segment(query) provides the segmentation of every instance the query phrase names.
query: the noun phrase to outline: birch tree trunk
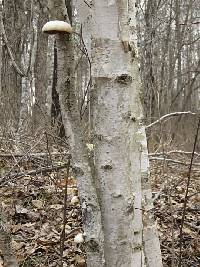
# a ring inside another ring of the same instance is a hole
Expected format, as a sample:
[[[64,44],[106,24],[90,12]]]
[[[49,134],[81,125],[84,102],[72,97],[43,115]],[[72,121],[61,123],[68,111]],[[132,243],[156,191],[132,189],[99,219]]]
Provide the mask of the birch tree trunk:
[[[92,16],[92,25],[89,29],[92,41],[91,46],[93,89],[92,96],[93,130],[94,155],[89,155],[86,149],[86,137],[84,133],[78,110],[78,103],[74,83],[74,69],[73,42],[69,35],[57,35],[56,39],[57,55],[57,88],[65,129],[69,138],[73,160],[74,170],[77,177],[83,213],[83,226],[86,236],[87,266],[105,267],[141,267],[145,266],[152,267],[158,267],[162,266],[159,243],[152,213],[151,192],[149,183],[148,162],[145,131],[142,122],[142,111],[140,101],[140,89],[141,85],[139,77],[136,39],[135,1],[105,0],[94,0],[91,6]],[[51,19],[62,19],[66,18],[65,3],[67,8],[72,1],[49,1]]]
[[[100,208],[97,197],[93,172],[94,167],[86,147],[85,135],[81,126],[81,122],[78,109],[78,102],[75,95],[74,70],[73,43],[71,38],[69,35],[59,34],[56,36],[57,58],[57,90],[59,97],[63,121],[68,138],[71,150],[73,165],[73,169],[76,176],[79,190],[82,207],[82,215],[83,227],[85,235],[85,241],[87,257],[87,267],[99,267],[104,266],[103,236],[102,229]],[[65,1],[63,0],[49,0],[50,20],[63,20],[69,16],[65,7],[71,4],[70,0]]]
[[[138,68],[137,38],[136,29],[136,4],[134,0],[130,1],[116,0],[111,1],[103,0],[94,0],[92,7],[93,18],[92,31],[92,61],[93,97],[94,153],[95,165],[97,173],[97,182],[99,191],[104,235],[104,249],[106,266],[111,267],[115,266],[124,267],[140,267],[144,266],[155,267],[162,266],[159,242],[152,214],[151,192],[149,183],[149,179],[147,149],[145,132],[142,120],[142,112],[140,100],[140,93],[141,85]]]

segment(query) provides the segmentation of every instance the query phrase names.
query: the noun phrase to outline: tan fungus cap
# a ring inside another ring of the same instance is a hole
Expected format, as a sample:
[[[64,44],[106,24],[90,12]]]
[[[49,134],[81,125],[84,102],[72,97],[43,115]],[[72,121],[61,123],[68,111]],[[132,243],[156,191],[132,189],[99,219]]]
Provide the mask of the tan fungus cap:
[[[72,33],[73,30],[72,29],[71,25],[66,22],[62,21],[54,20],[56,21],[50,21],[45,24],[42,29],[42,32],[50,34],[65,33]]]

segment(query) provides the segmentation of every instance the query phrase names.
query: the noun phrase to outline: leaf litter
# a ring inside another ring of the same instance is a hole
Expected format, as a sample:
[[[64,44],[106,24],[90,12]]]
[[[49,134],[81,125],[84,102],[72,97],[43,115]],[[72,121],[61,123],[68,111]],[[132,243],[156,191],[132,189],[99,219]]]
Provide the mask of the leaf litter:
[[[13,240],[12,244],[18,260],[20,267],[37,267],[35,266],[47,267],[60,266],[60,238],[63,226],[63,213],[64,191],[66,180],[66,168],[46,174],[26,175],[18,178],[9,182],[0,188],[0,199],[10,225]],[[187,176],[187,167],[169,163],[165,166],[159,162],[151,162],[151,176],[153,196],[160,195],[155,200],[155,217],[157,222],[161,246],[164,267],[171,266],[172,262],[178,267],[179,251],[179,233]],[[82,267],[86,266],[84,243],[74,242],[74,238],[78,235],[82,233],[82,225],[80,204],[78,200],[78,191],[76,185],[76,180],[71,172],[68,181],[67,222],[65,229],[66,236],[64,244],[63,259],[63,266],[73,267],[77,266]],[[199,182],[200,170],[192,171],[192,181],[189,191],[189,196],[183,234],[183,267],[191,266],[195,267],[199,266],[200,256],[199,236],[200,228],[200,180]],[[22,162],[15,168],[15,172],[36,169],[47,164],[43,158],[38,158],[35,160],[29,158]],[[12,159],[7,160],[1,159],[1,170],[4,175],[14,163]],[[53,156],[51,159],[51,166],[68,162],[67,158],[63,157]],[[3,260],[0,256],[0,266],[3,266]]]
[[[8,177],[8,182],[0,188],[0,199],[10,225],[13,240],[12,245],[18,260],[20,267],[43,266],[60,266],[60,244],[61,234],[63,227],[63,213],[64,191],[66,179],[66,169],[52,172],[44,175],[38,174],[34,176],[26,176],[18,178],[10,182]],[[84,245],[73,242],[76,234],[82,233],[82,227],[80,203],[77,200],[75,204],[70,203],[72,198],[78,195],[76,184],[76,179],[71,175],[68,181],[67,219],[67,224],[65,227],[65,237],[63,256],[63,266],[73,267],[78,266],[85,266],[85,258]],[[38,168],[32,158],[30,162],[26,161],[25,167],[22,161],[17,168],[16,173],[20,168],[20,172]],[[60,163],[67,159],[58,159],[54,159],[53,165]],[[12,160],[7,160],[7,164],[13,165]]]
[[[151,178],[153,195],[159,193],[159,197],[154,201],[155,209],[155,215],[158,227],[159,234],[163,261],[163,267],[172,266],[178,266],[180,251],[180,228],[182,216],[185,193],[188,175],[188,167],[171,163],[164,164],[159,162],[151,162]],[[184,222],[183,233],[182,267],[196,267],[200,266],[200,193],[200,170],[192,170],[191,183],[189,189],[189,195],[186,210],[186,217]],[[189,157],[184,160],[189,160]]]

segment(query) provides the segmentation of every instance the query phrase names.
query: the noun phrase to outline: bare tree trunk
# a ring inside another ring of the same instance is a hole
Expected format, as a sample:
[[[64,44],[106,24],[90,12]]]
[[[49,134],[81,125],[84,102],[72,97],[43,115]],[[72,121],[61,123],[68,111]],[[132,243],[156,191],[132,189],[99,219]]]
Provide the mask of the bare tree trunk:
[[[58,62],[57,59],[57,51],[56,42],[54,42],[54,57],[53,55],[54,62],[53,77],[51,94],[52,98],[51,107],[51,118],[52,124],[60,138],[65,137],[65,131],[63,123],[61,109],[59,99],[59,95],[57,91],[57,78],[58,80],[57,69]]]
[[[93,164],[90,160],[86,146],[85,137],[81,127],[81,123],[78,108],[78,103],[75,95],[74,86],[74,61],[72,41],[70,36],[66,35],[58,35],[56,39],[57,53],[58,60],[57,61],[57,91],[59,95],[60,102],[65,129],[68,137],[74,164],[74,171],[76,175],[79,189],[82,206],[83,220],[83,226],[86,238],[87,267],[99,267],[104,266],[103,241],[103,236],[101,222],[101,215],[95,187],[95,180],[93,174]],[[49,8],[51,16],[51,19],[58,19],[63,20],[67,15],[64,1],[60,0],[54,1],[49,1]],[[68,7],[71,1],[67,1],[67,5]]]
[[[43,26],[46,22],[48,18],[47,10],[45,5],[43,6],[40,5],[39,8],[38,29],[37,27],[38,34],[37,32],[37,49],[35,62],[34,66],[35,84],[35,101],[33,109],[33,121],[32,119],[33,127],[34,131],[38,128],[43,128],[48,122],[47,109],[46,105],[47,91],[47,56],[48,38],[46,35],[42,34],[42,30],[41,30]]]
[[[155,79],[154,74],[153,62],[154,56],[152,52],[154,48],[154,38],[155,36],[154,21],[156,10],[156,2],[151,0],[148,0],[144,2],[146,2],[145,15],[144,14],[145,22],[145,30],[144,47],[145,51],[144,58],[145,59],[143,68],[143,72],[144,78],[143,77],[145,90],[144,91],[144,98],[145,104],[144,109],[145,117],[151,118],[150,119],[150,121],[154,120],[155,116],[158,112],[158,104],[157,106],[158,100],[157,102],[158,95],[156,83]]]
[[[24,25],[24,21],[25,19],[24,15],[23,4],[21,0],[14,1],[8,0],[4,2],[3,10],[4,12],[4,16],[3,23],[5,32],[4,35],[4,44],[2,54],[2,65],[1,80],[2,84],[1,99],[1,119],[2,125],[9,127],[9,130],[17,130],[19,121],[20,108],[21,104],[21,78],[18,71],[16,67],[20,68],[21,56],[21,32]]]
[[[140,82],[138,70],[138,62],[136,41],[135,1],[131,1],[130,5],[123,1],[113,1],[109,3],[105,0],[95,0],[91,8],[93,17],[91,34],[92,40],[92,54],[93,64],[92,68],[93,88],[92,98],[94,131],[93,135],[94,153],[89,153],[86,148],[87,141],[80,118],[78,110],[78,103],[74,85],[74,60],[72,40],[69,35],[57,35],[56,39],[57,55],[57,86],[65,129],[69,138],[74,165],[74,170],[77,177],[83,213],[83,224],[86,237],[87,266],[118,266],[122,267],[141,266],[158,267],[162,266],[159,243],[152,213],[151,192],[148,177],[148,161],[145,131],[142,125],[142,111],[140,101]],[[49,7],[52,19],[62,19],[66,14],[63,1],[49,1]],[[71,1],[67,1],[65,5],[69,7]]]
[[[31,2],[26,2],[25,10],[27,18],[26,25],[22,32],[22,55],[21,59],[23,66],[24,70],[26,70],[26,77],[22,77],[22,94],[21,101],[20,116],[18,132],[19,136],[23,133],[31,133],[31,129],[33,132],[32,121],[31,122],[32,115],[33,103],[35,95],[35,73],[34,68],[36,60],[37,47],[38,37],[38,17],[36,9],[33,5],[33,1],[29,1]]]
[[[94,0],[92,8],[93,19],[92,40],[92,71],[94,103],[94,117],[93,121],[94,127],[94,157],[99,189],[101,210],[104,235],[104,249],[106,266],[118,266],[122,267],[141,266],[157,267],[162,266],[161,256],[159,242],[155,224],[153,220],[151,197],[151,193],[149,181],[147,149],[145,131],[142,125],[142,112],[140,100],[140,93],[141,85],[138,68],[138,60],[136,28],[136,14],[135,1],[127,1],[117,0],[110,3],[105,0]]]

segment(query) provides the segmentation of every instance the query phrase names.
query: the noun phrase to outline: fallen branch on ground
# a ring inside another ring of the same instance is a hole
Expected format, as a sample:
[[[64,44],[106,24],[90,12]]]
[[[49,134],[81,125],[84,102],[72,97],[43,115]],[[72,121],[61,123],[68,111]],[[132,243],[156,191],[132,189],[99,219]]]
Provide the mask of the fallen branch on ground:
[[[36,170],[32,170],[28,172],[21,172],[19,173],[11,174],[8,176],[4,177],[1,179],[0,180],[0,184],[1,186],[6,182],[11,180],[9,179],[20,178],[18,177],[29,176],[33,176],[39,174],[44,174],[49,172],[56,171],[66,168],[67,168],[68,164],[65,164],[57,166],[40,168]]]
[[[20,153],[2,153],[1,152],[0,157],[5,157],[9,158],[16,157],[24,157],[24,154]],[[26,154],[26,157],[43,157],[47,156],[47,153],[41,152],[43,153],[32,153]],[[69,156],[71,155],[67,152],[51,152],[51,155],[54,156],[65,155]]]

